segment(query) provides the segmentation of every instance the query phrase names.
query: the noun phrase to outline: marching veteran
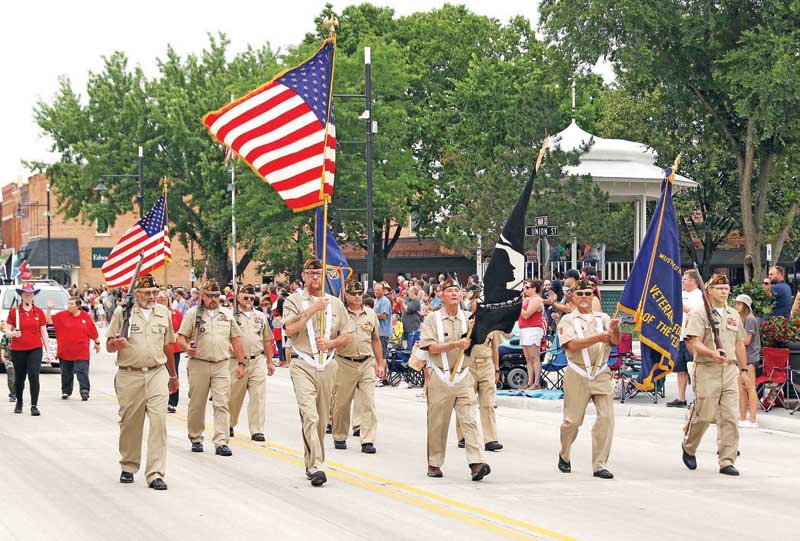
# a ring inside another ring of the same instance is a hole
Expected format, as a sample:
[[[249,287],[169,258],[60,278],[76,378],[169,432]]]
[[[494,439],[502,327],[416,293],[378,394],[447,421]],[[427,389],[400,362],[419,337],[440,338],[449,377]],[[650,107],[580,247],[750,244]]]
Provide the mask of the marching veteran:
[[[695,398],[688,421],[685,427],[682,448],[682,460],[690,470],[696,469],[697,463],[695,454],[703,436],[710,423],[717,422],[718,431],[719,473],[738,477],[739,472],[734,466],[738,449],[739,434],[737,425],[740,381],[747,385],[749,376],[744,341],[746,334],[740,317],[735,309],[727,305],[730,288],[726,274],[714,274],[709,281],[706,293],[715,325],[718,329],[722,349],[717,349],[705,305],[694,309],[689,313],[686,334],[686,346],[694,356],[694,374],[692,378]]]
[[[109,353],[117,353],[116,364],[119,368],[114,381],[119,406],[120,426],[119,446],[121,471],[120,483],[133,483],[135,474],[140,468],[142,440],[145,414],[149,422],[146,470],[146,480],[150,488],[157,490],[166,490],[168,485],[164,482],[166,461],[166,412],[169,393],[177,391],[179,384],[174,362],[172,345],[175,340],[169,309],[154,302],[158,288],[152,275],[146,274],[135,279],[135,302],[129,315],[127,338],[120,336],[124,321],[123,306],[118,306],[114,312],[106,334],[106,348]]]
[[[231,359],[230,368],[232,379],[230,394],[230,436],[234,437],[234,429],[237,425],[245,394],[249,396],[247,415],[250,434],[253,441],[265,441],[264,430],[265,421],[266,377],[274,375],[274,367],[272,359],[272,351],[273,333],[266,315],[260,311],[254,310],[255,289],[254,285],[244,285],[240,290],[238,296],[239,312],[234,315],[241,330],[244,350],[245,368],[243,377],[235,380],[235,373],[238,368],[238,361]]]
[[[461,288],[451,277],[442,284],[442,308],[428,314],[422,322],[419,348],[428,352],[428,367],[432,373],[427,384],[427,405],[428,476],[438,478],[443,476],[441,468],[444,462],[447,439],[452,411],[456,411],[456,420],[462,428],[470,474],[473,481],[479,481],[491,472],[489,465],[484,463],[479,445],[479,435],[474,413],[477,402],[473,379],[469,369],[470,359],[465,356],[458,372],[452,374],[460,357],[469,346],[467,315],[461,308],[462,294]]]
[[[228,446],[230,421],[229,400],[231,375],[229,369],[229,360],[232,350],[236,359],[237,366],[234,376],[237,380],[243,377],[246,366],[240,329],[229,309],[219,306],[220,288],[216,280],[209,280],[201,287],[201,303],[187,310],[178,332],[178,344],[188,355],[187,373],[189,382],[188,433],[192,452],[203,452],[203,433],[205,429],[205,412],[210,390],[213,403],[214,421],[214,432],[213,441],[216,455],[231,456],[232,452]]]
[[[362,453],[372,454],[376,452],[374,444],[377,427],[377,421],[374,398],[376,375],[382,379],[385,375],[386,366],[383,354],[379,321],[373,309],[363,305],[363,285],[356,280],[350,280],[345,287],[345,296],[348,319],[345,332],[351,333],[353,338],[349,344],[336,350],[336,360],[337,368],[332,411],[333,436],[335,449],[346,449],[346,440],[350,424],[350,411],[356,391],[362,392],[356,402],[360,425],[359,433]]]
[[[584,419],[586,409],[590,400],[595,404],[596,418],[592,431],[592,458],[593,476],[604,479],[612,479],[613,475],[606,467],[610,452],[614,428],[613,391],[611,374],[607,364],[610,351],[606,344],[617,345],[621,338],[618,321],[601,312],[592,312],[592,283],[585,279],[578,279],[573,294],[574,310],[562,316],[558,326],[559,341],[567,356],[568,367],[564,375],[564,416],[560,431],[561,445],[558,461],[558,469],[563,473],[571,473],[570,450]]]
[[[290,365],[290,373],[301,417],[306,475],[313,486],[321,486],[328,480],[321,467],[325,459],[324,438],[327,421],[331,412],[331,399],[336,375],[335,350],[350,343],[352,335],[346,331],[348,316],[344,305],[338,298],[323,292],[323,275],[322,264],[316,257],[305,261],[302,276],[306,287],[297,290],[285,300],[283,311],[284,332],[290,339],[292,348],[299,358],[294,363],[288,355],[285,362]]]

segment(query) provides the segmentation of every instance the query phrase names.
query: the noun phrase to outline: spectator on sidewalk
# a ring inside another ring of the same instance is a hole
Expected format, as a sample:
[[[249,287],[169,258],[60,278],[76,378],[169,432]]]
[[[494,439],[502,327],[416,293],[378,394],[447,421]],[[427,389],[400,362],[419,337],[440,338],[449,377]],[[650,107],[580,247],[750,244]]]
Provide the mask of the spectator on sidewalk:
[[[401,319],[404,331],[403,337],[406,342],[406,349],[412,350],[415,342],[419,339],[419,331],[422,320],[420,312],[421,306],[416,287],[408,288],[408,299],[400,298],[402,309]]]
[[[761,345],[758,322],[752,312],[752,299],[747,295],[743,294],[736,297],[735,306],[742,320],[746,336],[743,341],[745,345],[747,362],[748,378],[744,379],[740,378],[739,401],[740,416],[738,424],[739,428],[758,428],[756,417],[759,405],[755,382],[756,378],[756,366],[760,363]],[[750,421],[747,421],[747,412],[749,408]]]
[[[774,266],[769,269],[768,275],[771,285],[771,293],[775,301],[772,311],[769,317],[774,317],[778,316],[789,317],[792,304],[792,296],[790,287],[785,281],[785,272],[782,266]]]
[[[391,303],[385,295],[384,286],[382,282],[377,282],[374,286],[375,302],[375,306],[374,310],[379,322],[380,336],[384,359],[388,358],[388,347],[389,341],[392,335],[391,308]]]
[[[699,288],[700,278],[699,273],[695,270],[691,269],[684,272],[682,281],[683,291],[682,295],[683,313],[683,319],[678,353],[673,370],[677,375],[678,397],[672,401],[667,403],[667,407],[687,407],[686,390],[689,379],[687,363],[692,362],[693,358],[685,343],[688,318],[688,314],[696,308],[703,306],[703,299],[702,292]]]

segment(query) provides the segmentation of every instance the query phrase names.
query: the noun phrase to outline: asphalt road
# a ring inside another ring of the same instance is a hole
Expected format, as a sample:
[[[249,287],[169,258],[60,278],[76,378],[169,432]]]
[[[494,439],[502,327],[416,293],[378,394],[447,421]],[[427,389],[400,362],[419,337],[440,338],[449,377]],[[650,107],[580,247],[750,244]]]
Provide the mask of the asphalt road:
[[[800,479],[798,435],[774,430],[749,430],[742,433],[739,479],[719,475],[715,455],[715,431],[712,427],[698,453],[699,469],[690,473],[680,461],[681,420],[668,418],[618,417],[609,469],[617,475],[611,482],[591,477],[589,430],[594,417],[589,416],[573,451],[573,473],[567,476],[557,471],[559,413],[499,407],[497,412],[503,452],[485,454],[493,473],[480,483],[470,482],[464,451],[456,447],[454,426],[442,480],[426,478],[425,407],[417,389],[377,388],[379,424],[376,455],[361,454],[357,439],[350,438],[347,451],[334,450],[330,436],[326,439],[328,485],[313,489],[304,476],[299,418],[287,369],[280,369],[268,382],[267,443],[251,442],[243,418],[231,443],[233,457],[215,457],[208,435],[205,454],[191,454],[185,424],[187,383],[183,370],[180,410],[168,418],[167,492],[148,490],[141,471],[132,485],[119,484],[117,407],[113,390],[113,357],[103,352],[91,361],[92,396],[88,402],[61,400],[58,374],[42,374],[41,417],[13,414],[11,402],[0,408],[0,453],[2,497],[0,540],[58,539],[62,540],[241,539],[266,535],[274,539],[589,539],[799,539],[796,499]]]

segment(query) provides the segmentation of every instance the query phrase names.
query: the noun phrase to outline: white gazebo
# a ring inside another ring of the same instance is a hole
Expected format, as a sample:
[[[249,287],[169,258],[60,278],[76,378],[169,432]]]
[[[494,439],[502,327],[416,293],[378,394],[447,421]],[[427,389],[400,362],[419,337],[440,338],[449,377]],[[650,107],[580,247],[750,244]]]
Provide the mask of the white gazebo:
[[[589,145],[589,149],[581,154],[578,165],[565,167],[563,171],[565,176],[582,176],[589,175],[594,183],[609,194],[609,200],[613,202],[633,201],[634,205],[634,258],[643,240],[648,224],[646,213],[647,201],[659,199],[664,170],[655,164],[658,156],[653,149],[644,144],[618,139],[608,139],[595,136],[580,128],[573,119],[568,127],[553,137],[551,146],[566,152],[576,151],[580,152]],[[682,190],[696,188],[698,183],[686,177],[676,174],[673,186],[673,194]],[[575,241],[573,241],[573,260],[571,264],[576,265]]]

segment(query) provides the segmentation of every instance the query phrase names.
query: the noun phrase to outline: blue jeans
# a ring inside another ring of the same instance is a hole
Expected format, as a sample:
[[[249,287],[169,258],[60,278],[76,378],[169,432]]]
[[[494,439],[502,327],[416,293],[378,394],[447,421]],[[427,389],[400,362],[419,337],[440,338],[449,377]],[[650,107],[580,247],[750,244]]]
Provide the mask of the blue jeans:
[[[406,350],[412,350],[415,343],[419,340],[420,332],[417,330],[413,331],[405,332],[403,334],[403,338],[407,343]]]

